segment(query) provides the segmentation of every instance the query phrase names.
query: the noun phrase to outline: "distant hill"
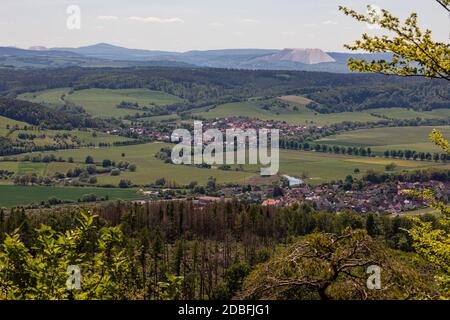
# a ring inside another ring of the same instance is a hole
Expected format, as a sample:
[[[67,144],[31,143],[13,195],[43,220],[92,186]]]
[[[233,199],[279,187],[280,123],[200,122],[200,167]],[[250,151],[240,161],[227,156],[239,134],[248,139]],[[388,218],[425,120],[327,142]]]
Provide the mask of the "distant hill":
[[[51,51],[70,51],[88,57],[103,59],[118,60],[148,60],[157,57],[161,55],[171,55],[171,52],[158,51],[154,51],[138,49],[130,49],[122,47],[112,45],[105,43],[100,43],[94,45],[81,47],[77,48],[52,48]]]
[[[331,52],[327,53],[320,49],[313,49],[293,48],[280,50],[272,49],[233,49],[179,52],[173,52],[153,50],[131,49],[104,43],[76,48],[52,48],[48,49],[40,46],[32,47],[33,51],[9,47],[0,47],[0,66],[23,67],[65,67],[70,66],[93,67],[122,67],[145,66],[182,67],[202,67],[255,70],[281,70],[304,71],[314,71],[338,73],[348,73],[347,62],[350,57],[363,58],[370,60],[390,59],[390,55],[384,54],[356,54]]]
[[[274,62],[285,61],[296,62],[310,65],[330,62],[337,62],[333,58],[326,53],[319,49],[285,49],[281,51],[270,55],[257,58],[256,59],[261,61]]]
[[[21,49],[13,47],[0,47],[0,57],[12,57],[10,56],[19,57],[43,57],[47,56],[56,57],[81,57],[83,56],[71,51],[66,51],[60,50],[62,51],[45,50],[39,49],[41,50],[29,50]]]
[[[48,49],[44,47],[32,47],[28,50],[11,47],[0,47],[0,67],[25,68],[55,68],[76,66],[85,67],[136,67],[140,66],[145,67],[169,67],[188,68],[195,67],[195,65],[191,65],[182,61],[172,61],[166,58],[158,59],[137,59],[139,58],[128,59],[129,55],[123,53],[120,55],[121,50],[117,50],[118,54],[112,52],[108,53],[110,49],[107,45],[93,48],[87,47],[80,49],[69,48],[66,50],[62,49]],[[120,56],[124,59],[113,59]],[[125,51],[130,49],[123,49]]]
[[[167,61],[183,63],[196,66],[203,67],[258,70],[279,70],[316,71],[339,73],[345,73],[349,72],[347,68],[347,60],[351,57],[374,59],[389,59],[391,55],[375,54],[364,54],[337,53],[333,52],[327,53],[320,49],[313,49],[293,48],[280,50],[274,49],[232,49],[199,51],[199,50],[183,52],[183,53],[152,50],[132,49],[125,48],[104,43],[78,48],[54,48],[51,50],[58,50],[69,51],[94,58],[115,60],[142,61]]]

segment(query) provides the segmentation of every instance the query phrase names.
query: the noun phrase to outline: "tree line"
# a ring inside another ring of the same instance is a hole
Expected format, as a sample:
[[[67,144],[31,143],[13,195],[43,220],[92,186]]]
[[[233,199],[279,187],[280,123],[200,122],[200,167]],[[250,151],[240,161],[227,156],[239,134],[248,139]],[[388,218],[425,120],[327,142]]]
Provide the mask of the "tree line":
[[[288,208],[265,207],[233,201],[197,205],[193,200],[148,202],[144,204],[118,202],[93,207],[93,211],[100,217],[93,222],[99,231],[102,228],[118,228],[123,235],[120,246],[129,269],[119,278],[123,285],[114,296],[125,296],[137,299],[161,299],[159,284],[174,281],[174,277],[180,277],[184,280],[178,284],[177,298],[194,299],[229,299],[237,295],[242,288],[245,279],[257,266],[270,260],[275,254],[278,247],[291,244],[298,237],[319,232],[339,234],[348,229],[362,229],[386,247],[407,252],[412,252],[411,241],[406,231],[413,224],[409,219],[401,217],[392,218],[369,214],[363,215],[347,212],[339,214],[318,211],[306,203]],[[56,232],[64,232],[68,230],[76,230],[80,223],[76,210],[69,207],[57,207],[52,209],[27,212],[23,209],[12,209],[8,211],[0,210],[0,240],[4,241],[8,235],[18,231],[17,238],[28,248],[37,243],[41,233],[35,230],[40,224],[49,225]],[[96,256],[102,249],[93,243],[102,234],[90,233],[90,245],[83,248],[88,256]],[[425,219],[437,222],[434,217],[428,215]]]

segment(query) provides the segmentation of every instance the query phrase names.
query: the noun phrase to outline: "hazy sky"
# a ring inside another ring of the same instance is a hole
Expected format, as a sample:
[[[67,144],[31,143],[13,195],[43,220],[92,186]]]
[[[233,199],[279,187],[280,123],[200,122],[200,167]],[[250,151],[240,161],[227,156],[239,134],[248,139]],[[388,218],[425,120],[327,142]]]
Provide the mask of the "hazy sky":
[[[321,48],[328,51],[346,51],[341,45],[351,42],[365,32],[376,32],[342,14],[337,10],[338,5],[345,5],[365,12],[365,5],[372,4],[387,9],[403,18],[410,12],[418,12],[421,26],[432,28],[436,40],[449,43],[450,17],[432,0],[372,0],[366,1],[344,0],[207,0],[14,0],[0,0],[0,46],[16,46],[26,48],[30,46],[42,45],[47,47],[66,46],[73,47],[105,42],[132,48],[178,51],[230,48]],[[81,10],[81,28],[77,30],[69,30],[66,25],[68,15],[66,11],[69,5],[77,5]]]

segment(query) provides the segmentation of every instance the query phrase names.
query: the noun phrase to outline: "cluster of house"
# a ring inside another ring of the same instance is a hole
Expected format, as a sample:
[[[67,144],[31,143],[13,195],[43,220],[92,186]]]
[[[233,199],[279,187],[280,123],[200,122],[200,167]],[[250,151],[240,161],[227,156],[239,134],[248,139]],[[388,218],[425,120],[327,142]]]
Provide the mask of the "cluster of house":
[[[276,197],[272,197],[274,186],[269,186],[250,191],[243,192],[240,186],[222,188],[219,192],[220,196],[216,197],[201,195],[195,198],[194,203],[201,205],[205,205],[212,202],[231,201],[234,197],[249,202],[262,204],[263,206],[280,207],[287,207],[306,202],[310,203],[314,203],[318,210],[326,210],[335,212],[339,212],[343,210],[350,210],[361,213],[398,214],[413,210],[423,209],[428,207],[427,201],[407,194],[405,191],[410,190],[420,191],[426,189],[432,189],[437,198],[441,199],[446,203],[450,198],[450,182],[441,182],[432,180],[427,182],[401,182],[377,184],[369,184],[360,190],[344,190],[341,184],[312,186],[303,184],[292,187],[286,187],[282,188],[283,195]],[[149,197],[156,196],[155,200],[158,199],[159,191],[147,191],[141,190],[140,193]]]
[[[369,184],[361,190],[343,190],[341,185],[325,185],[315,186],[303,185],[297,188],[290,189],[281,197],[277,199],[266,199],[262,204],[269,206],[288,206],[306,201],[315,203],[318,209],[329,210],[337,212],[347,209],[361,213],[395,214],[418,209],[426,208],[427,204],[425,200],[409,195],[404,191],[411,190],[420,191],[428,188],[433,190],[437,197],[446,201],[450,198],[450,182],[429,181],[427,182],[402,182],[379,184]]]
[[[280,133],[280,136],[292,136],[296,135],[301,134],[307,131],[311,127],[299,125],[291,125],[284,121],[266,120],[261,120],[256,118],[234,117],[226,117],[224,118],[217,118],[213,120],[203,121],[203,126],[204,130],[209,129],[220,129],[224,134],[226,129],[239,129],[243,130],[256,129],[278,129]],[[320,129],[319,127],[316,128]]]
[[[152,140],[157,141],[170,142],[170,132],[167,130],[151,130],[147,128],[138,126],[134,126],[136,127],[131,127],[123,129],[115,129],[107,131],[106,132],[106,133],[114,135],[129,136],[144,136]]]
[[[203,127],[204,130],[211,129],[217,129],[224,133],[228,129],[240,129],[245,131],[251,129],[278,129],[281,137],[300,135],[310,130],[315,130],[323,128],[321,127],[314,127],[302,125],[295,125],[289,124],[285,121],[265,120],[261,120],[256,118],[236,117],[226,117],[224,118],[218,118],[211,120],[206,120],[202,121]],[[134,136],[144,136],[154,141],[171,142],[171,132],[176,129],[175,124],[167,124],[163,127],[158,125],[150,127],[142,126],[136,126],[119,129],[112,129],[105,132],[113,135]]]

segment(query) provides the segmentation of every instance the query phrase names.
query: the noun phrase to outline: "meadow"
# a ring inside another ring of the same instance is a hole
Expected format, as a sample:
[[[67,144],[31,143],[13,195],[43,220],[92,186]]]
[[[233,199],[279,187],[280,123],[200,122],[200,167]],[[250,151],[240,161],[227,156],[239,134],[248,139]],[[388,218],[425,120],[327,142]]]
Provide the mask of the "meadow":
[[[278,108],[276,107],[266,110],[260,106],[258,101],[254,99],[242,102],[222,104],[212,109],[204,109],[195,111],[194,114],[201,116],[207,119],[238,116],[256,118],[263,120],[270,120],[285,121],[291,124],[323,126],[339,123],[346,121],[359,122],[377,122],[386,117],[394,119],[415,119],[419,118],[426,119],[448,119],[450,116],[450,109],[439,109],[427,112],[420,112],[404,108],[386,108],[366,110],[357,112],[348,112],[325,114],[318,113],[305,106],[312,101],[304,97],[300,96],[289,95],[280,97],[279,99],[289,104],[289,108]]]
[[[323,144],[345,146],[356,146],[369,147],[380,154],[386,150],[404,150],[408,149],[420,152],[442,152],[439,148],[435,146],[429,141],[428,137],[431,131],[435,128],[441,130],[445,137],[450,137],[450,126],[443,126],[431,127],[424,126],[420,127],[399,127],[377,128],[358,130],[348,132],[326,137],[315,142]]]
[[[290,107],[285,109],[278,108],[267,110],[260,107],[256,101],[249,101],[234,103],[229,103],[221,105],[209,110],[203,110],[194,112],[194,114],[201,116],[207,119],[242,116],[243,117],[257,118],[263,120],[268,120],[285,121],[290,124],[311,125],[321,126],[344,122],[350,120],[356,122],[375,122],[381,119],[364,112],[349,112],[329,114],[320,114],[306,108],[304,104],[307,100],[301,99],[295,99],[298,97],[286,96],[281,99],[290,103]]]
[[[64,105],[65,101],[81,106],[90,114],[97,117],[119,117],[127,115],[134,115],[138,110],[124,109],[118,108],[117,105],[123,101],[137,103],[141,106],[163,106],[184,101],[175,96],[166,93],[144,89],[89,89],[74,91],[69,88],[60,88],[31,93],[26,93],[19,96],[20,99],[52,106],[60,106]]]
[[[314,185],[333,181],[344,180],[347,175],[351,175],[356,178],[360,178],[370,170],[384,172],[387,165],[394,162],[397,166],[394,172],[400,172],[404,170],[408,170],[434,168],[444,168],[449,169],[450,165],[431,162],[427,162],[404,160],[396,160],[380,158],[375,158],[351,156],[308,151],[280,150],[280,167],[279,174],[292,176],[302,178],[308,183]],[[356,168],[359,172],[355,173]]]
[[[57,173],[65,173],[69,170],[77,167],[84,167],[84,165],[77,164],[65,162],[55,162],[45,163],[39,162],[17,161],[0,161],[0,170],[4,170],[6,171],[13,172],[18,175],[26,175],[35,174],[39,176],[52,176]],[[0,184],[11,184],[14,183],[10,180],[0,180]]]
[[[125,161],[138,165],[136,172],[122,172],[121,176],[101,175],[98,176],[98,184],[113,184],[117,185],[121,179],[126,179],[138,184],[153,184],[157,179],[164,178],[169,182],[180,184],[187,184],[194,181],[204,185],[211,176],[216,177],[219,183],[242,183],[256,173],[252,172],[242,172],[207,169],[188,166],[167,164],[163,161],[155,157],[158,151],[163,147],[168,145],[158,143],[136,145],[104,148],[84,148],[73,150],[64,150],[53,152],[47,152],[47,154],[53,154],[57,156],[62,156],[65,160],[72,156],[74,161],[83,163],[88,155],[93,157],[95,161],[101,163],[105,158],[116,162]],[[40,153],[33,153],[34,155]]]
[[[24,130],[15,130],[9,137],[12,139],[18,139],[19,134],[23,133],[32,134],[38,136],[32,141],[38,146],[46,146],[58,144],[61,140],[60,136],[69,135],[65,142],[70,143],[76,142],[79,145],[93,145],[97,146],[101,143],[107,143],[111,144],[115,142],[120,142],[131,141],[134,139],[110,134],[90,129],[76,130],[42,130],[33,128],[31,131],[30,129]]]
[[[393,119],[415,119],[419,118],[426,119],[444,119],[450,117],[450,109],[437,109],[430,111],[423,111],[421,112],[409,109],[403,108],[382,108],[378,109],[375,109],[363,111],[366,113],[370,113],[387,117]]]
[[[97,175],[97,184],[102,185],[117,185],[123,179],[139,185],[153,184],[157,179],[164,178],[171,185],[182,185],[195,181],[204,186],[210,177],[215,177],[220,184],[231,183],[245,184],[250,183],[264,184],[273,182],[273,179],[262,179],[259,174],[259,166],[245,164],[239,171],[235,165],[229,171],[168,164],[155,157],[156,153],[168,144],[156,143],[103,148],[84,147],[79,149],[48,152],[66,160],[70,157],[77,163],[66,163],[0,162],[0,169],[12,171],[18,174],[33,174],[51,176],[57,173],[65,173],[76,166],[83,167],[86,156],[92,156],[98,164],[107,159],[117,162],[124,161],[135,164],[137,168],[136,172],[124,171],[118,176],[107,174]],[[429,112],[421,112],[400,108],[367,110],[359,112],[349,112],[330,114],[318,114],[305,106],[312,101],[304,97],[290,95],[280,97],[287,105],[276,104],[266,109],[261,106],[266,101],[256,98],[243,102],[223,104],[209,110],[203,108],[194,110],[193,114],[208,118],[239,116],[269,120],[285,121],[292,124],[324,126],[345,121],[364,122],[378,122],[385,116],[397,119],[431,118],[437,119],[450,117],[450,110],[436,110]],[[279,174],[304,178],[307,183],[316,184],[343,179],[349,174],[359,178],[369,170],[385,171],[385,166],[393,162],[397,165],[396,171],[409,170],[420,168],[449,168],[450,165],[430,162],[339,155],[308,151],[281,150]],[[135,114],[136,110],[119,109],[116,105],[123,101],[136,102],[143,106],[152,104],[160,107],[183,100],[170,95],[145,89],[90,89],[72,92],[70,88],[61,88],[39,92],[22,94],[20,98],[53,106],[62,106],[66,101],[82,106],[90,113],[99,117]],[[401,150],[408,149],[429,152],[439,152],[427,139],[432,127],[400,127],[398,128],[377,128],[353,131],[327,137],[316,142],[329,145],[370,147],[379,154],[386,150]],[[124,141],[129,139],[90,130],[56,131],[37,131],[46,136],[35,140],[38,145],[53,144],[55,135],[66,133],[76,137],[82,145]],[[178,115],[167,115],[140,119],[146,121],[179,120]],[[6,124],[16,124],[13,120],[0,117],[0,130],[6,130]],[[450,136],[450,127],[439,127],[446,136]],[[12,133],[10,138],[17,138],[18,134],[25,131],[21,130]],[[11,180],[1,180],[0,184],[12,184]],[[35,133],[32,129],[27,133]]]
[[[111,200],[116,200],[121,199],[125,200],[138,199],[142,198],[137,189],[119,189],[87,187],[52,187],[26,186],[4,185],[0,185],[0,207],[13,207],[19,205],[26,205],[43,201],[47,201],[51,197],[55,197],[61,200],[68,201],[77,201],[85,195],[91,194],[95,194],[98,199],[103,198]]]
[[[271,183],[271,179],[258,179],[260,172],[260,167],[256,165],[244,165],[241,171],[233,170],[237,167],[232,165],[232,170],[226,171],[218,169],[209,169],[183,165],[167,164],[154,156],[162,147],[169,146],[161,143],[152,143],[150,144],[104,148],[83,148],[75,150],[63,150],[55,152],[46,152],[64,158],[72,157],[77,164],[61,163],[49,163],[43,168],[38,164],[29,164],[36,165],[36,172],[51,174],[58,172],[64,173],[73,166],[84,166],[84,162],[87,156],[92,156],[97,163],[101,163],[106,158],[117,162],[126,161],[137,165],[137,172],[123,171],[120,176],[112,176],[108,174],[98,175],[97,180],[100,185],[110,184],[117,185],[121,179],[130,180],[132,183],[142,185],[154,183],[158,178],[165,178],[167,182],[181,185],[195,181],[204,186],[210,177],[215,177],[218,183],[235,183],[242,184],[251,183],[257,179],[259,183]],[[306,178],[306,183],[317,184],[343,179],[349,174],[359,178],[369,170],[385,171],[385,166],[393,162],[397,165],[396,171],[432,168],[450,168],[450,164],[420,161],[362,157],[333,154],[309,151],[280,150],[280,175],[286,174],[292,176]],[[0,169],[4,166],[11,166],[11,162],[0,162]],[[16,166],[9,171],[20,170],[20,161]],[[359,173],[354,173],[355,169],[359,169]]]
[[[98,146],[101,144],[112,144],[116,142],[121,142],[132,141],[135,139],[106,133],[91,129],[59,130],[49,130],[37,128],[26,123],[12,120],[4,117],[0,117],[0,136],[8,137],[12,141],[26,141],[18,138],[22,134],[26,134],[36,136],[31,140],[26,140],[32,143],[36,146],[42,147],[47,146],[56,146],[64,144],[82,146],[91,145]],[[8,124],[11,128],[16,125],[21,129],[11,131],[6,129]],[[26,131],[23,127],[27,127]]]
[[[51,107],[60,107],[64,106],[65,102],[62,97],[65,96],[70,92],[71,88],[57,88],[55,89],[50,89],[42,91],[32,92],[20,94],[17,99],[19,99],[41,104]]]
[[[25,126],[29,126],[28,124],[24,122],[18,121],[8,118],[1,116],[0,117],[0,136],[6,136],[9,132],[10,130],[6,127],[12,128],[16,126],[22,128]]]
[[[312,101],[303,96],[287,95],[279,98],[280,100],[289,103],[289,108],[274,107],[268,110],[263,109],[256,98],[242,102],[222,104],[212,109],[201,108],[193,110],[193,114],[208,119],[224,117],[238,116],[270,120],[285,121],[292,124],[323,126],[349,121],[358,122],[376,122],[382,120],[382,116],[394,119],[441,119],[450,117],[450,109],[439,109],[428,112],[421,112],[403,108],[386,108],[366,110],[358,112],[349,112],[326,114],[319,114],[305,106]],[[151,105],[163,107],[163,106],[184,101],[178,97],[161,92],[144,89],[90,89],[74,91],[70,88],[59,88],[21,94],[18,98],[50,106],[63,106],[65,101],[81,106],[92,115],[98,117],[119,117],[136,114],[137,110],[116,108],[121,101],[135,102],[142,106],[147,106]],[[177,114],[142,118],[142,121],[178,120]]]

